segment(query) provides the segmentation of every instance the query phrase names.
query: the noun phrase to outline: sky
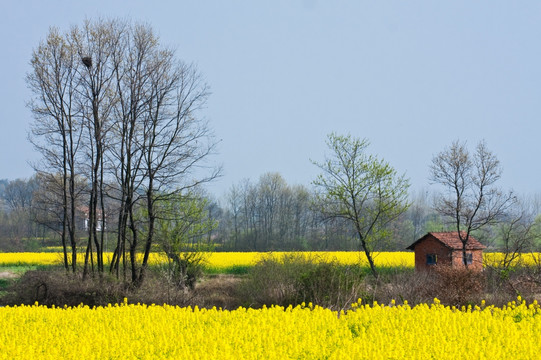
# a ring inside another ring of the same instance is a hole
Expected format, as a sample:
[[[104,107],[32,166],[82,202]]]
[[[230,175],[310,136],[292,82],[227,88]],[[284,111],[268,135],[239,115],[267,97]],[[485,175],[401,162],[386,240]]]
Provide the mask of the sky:
[[[31,53],[46,36],[51,25],[65,31],[72,25],[81,25],[85,18],[118,18],[151,24],[165,46],[176,48],[177,58],[196,65],[210,87],[212,93],[202,114],[219,140],[218,154],[211,160],[223,165],[223,176],[207,187],[218,198],[245,178],[255,182],[266,172],[279,172],[290,185],[309,185],[320,171],[310,160],[321,161],[328,152],[325,141],[330,132],[369,139],[370,145],[367,151],[384,159],[410,180],[413,189],[430,189],[429,166],[433,157],[456,140],[465,141],[472,148],[483,139],[504,167],[500,186],[524,195],[541,193],[541,2],[537,1],[328,1],[304,0],[242,1],[238,0],[178,1],[50,1],[0,0],[0,41],[2,48],[0,59],[0,179],[28,178],[34,173],[28,161],[40,161],[27,138],[32,115],[26,105],[31,95],[25,84]]]

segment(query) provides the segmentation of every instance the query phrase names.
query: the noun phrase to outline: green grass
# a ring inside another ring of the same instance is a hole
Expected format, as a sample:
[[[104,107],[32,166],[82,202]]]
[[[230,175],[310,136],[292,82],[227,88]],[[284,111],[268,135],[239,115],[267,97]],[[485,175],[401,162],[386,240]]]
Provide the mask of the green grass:
[[[231,275],[245,275],[249,273],[254,267],[254,265],[234,265],[227,267],[215,267],[206,265],[204,268],[204,273],[208,275],[226,274]],[[384,266],[375,268],[378,272],[378,276],[383,277],[388,277],[400,272],[414,272],[414,268],[409,267],[405,266],[401,266],[383,267]],[[365,266],[353,265],[338,265],[344,269],[349,268],[355,268],[358,273],[363,276],[369,276],[372,274],[369,266]]]
[[[244,275],[248,273],[253,267],[254,266],[246,265],[231,265],[233,266],[225,267],[219,267],[205,266],[204,269],[204,273],[208,275],[224,274],[233,275]]]
[[[10,279],[0,279],[0,291],[5,290],[6,290],[9,285],[11,284],[12,280]]]
[[[226,267],[217,267],[206,265],[204,267],[204,274],[209,275],[225,274],[228,275],[247,275],[254,267],[254,265],[234,265]],[[26,263],[22,263],[20,264],[0,265],[0,272],[6,271],[21,275],[28,271],[35,270],[46,270],[60,267],[57,265],[30,265]],[[414,272],[413,268],[411,268],[396,266],[398,267],[378,267],[377,270],[380,277],[390,276],[398,272]],[[366,266],[362,266],[362,269],[358,269],[359,274],[366,276],[371,274],[370,268]],[[156,267],[158,269],[161,267],[157,266],[151,266],[152,268]],[[357,267],[355,264],[353,267]],[[0,288],[1,290],[1,283]]]
[[[48,268],[47,266],[39,265],[29,265],[25,263],[20,263],[22,264],[12,265],[14,264],[6,265],[0,265],[0,272],[8,272],[17,273],[17,274],[21,273],[21,274],[31,270],[43,269]]]
[[[6,295],[8,289],[17,279],[18,277],[23,275],[27,271],[31,270],[35,270],[36,266],[30,266],[27,265],[23,266],[0,266],[0,272],[8,272],[16,274],[17,278],[0,278],[0,297]]]

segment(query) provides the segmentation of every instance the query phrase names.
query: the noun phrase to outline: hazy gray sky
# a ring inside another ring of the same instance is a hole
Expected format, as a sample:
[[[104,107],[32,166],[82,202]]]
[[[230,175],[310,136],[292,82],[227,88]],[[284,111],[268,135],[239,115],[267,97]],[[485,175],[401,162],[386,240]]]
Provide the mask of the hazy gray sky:
[[[52,25],[66,31],[71,24],[81,24],[85,17],[119,17],[150,23],[160,36],[163,43],[175,47],[180,58],[196,64],[213,90],[205,114],[221,143],[215,160],[224,165],[224,176],[209,187],[219,197],[233,184],[247,177],[255,181],[265,172],[279,172],[291,184],[309,184],[318,172],[309,159],[321,160],[326,152],[325,139],[329,132],[347,133],[371,140],[369,151],[382,157],[400,172],[405,172],[416,189],[429,186],[428,169],[432,156],[457,139],[465,140],[472,147],[483,138],[505,168],[500,186],[528,194],[541,192],[541,29],[541,1],[312,1],[308,0],[260,1],[47,1],[1,0],[0,5],[0,35],[2,50],[0,58],[0,178],[30,177],[33,173],[26,161],[38,159],[26,137],[32,115],[25,106],[30,96],[24,81],[31,53]]]

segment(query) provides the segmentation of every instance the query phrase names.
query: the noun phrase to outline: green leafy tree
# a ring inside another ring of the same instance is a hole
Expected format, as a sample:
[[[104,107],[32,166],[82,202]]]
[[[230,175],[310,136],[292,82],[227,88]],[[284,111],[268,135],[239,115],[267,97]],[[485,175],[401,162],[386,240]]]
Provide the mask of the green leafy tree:
[[[160,204],[157,220],[156,233],[158,242],[170,261],[169,264],[170,276],[177,286],[183,288],[187,286],[193,288],[197,279],[201,274],[204,258],[209,249],[203,242],[203,237],[217,227],[218,222],[208,217],[207,200],[193,195],[183,195],[179,194]]]
[[[383,160],[365,153],[369,143],[366,139],[360,140],[349,135],[343,136],[332,133],[328,135],[327,144],[332,154],[321,163],[312,162],[323,171],[313,183],[318,190],[316,203],[326,218],[345,218],[354,226],[359,243],[367,258],[373,275],[377,276],[373,255],[374,246],[379,242],[384,241],[390,234],[388,225],[406,211],[409,205],[407,197],[409,182],[404,175],[398,175],[395,169]]]

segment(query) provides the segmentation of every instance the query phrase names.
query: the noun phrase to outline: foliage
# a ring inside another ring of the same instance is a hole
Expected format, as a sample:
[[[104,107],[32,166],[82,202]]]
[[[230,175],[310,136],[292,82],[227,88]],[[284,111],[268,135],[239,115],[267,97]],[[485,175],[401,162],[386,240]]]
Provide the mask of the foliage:
[[[349,135],[342,136],[333,133],[328,136],[327,144],[331,151],[331,156],[322,163],[313,162],[323,171],[313,183],[320,191],[317,195],[316,204],[327,218],[342,218],[351,222],[356,231],[361,249],[365,252],[373,274],[377,275],[371,254],[375,243],[380,242],[390,236],[387,225],[404,213],[409,206],[407,195],[409,184],[408,180],[403,176],[399,176],[396,171],[386,162],[366,153],[366,149],[369,144],[367,140],[356,139]]]
[[[202,243],[202,237],[217,227],[217,222],[208,218],[205,200],[195,195],[182,195],[178,194],[161,203],[156,211],[158,215],[156,230],[156,239],[169,259],[169,274],[172,281],[178,286],[182,288],[186,286],[193,289],[196,281],[202,274],[204,261],[211,245]]]
[[[321,258],[316,255],[308,256],[301,254],[284,254],[280,255],[271,255],[263,258],[249,271],[248,278],[243,287],[243,295],[252,306],[270,305],[274,304],[283,305],[297,305],[303,302],[311,303],[333,309],[343,309],[355,299],[359,297],[361,290],[366,268],[356,265],[347,265],[341,264],[335,259]]]

